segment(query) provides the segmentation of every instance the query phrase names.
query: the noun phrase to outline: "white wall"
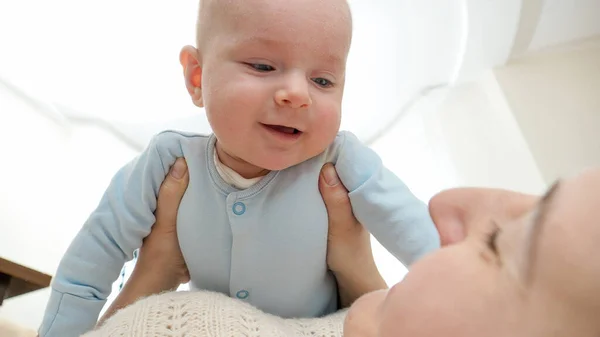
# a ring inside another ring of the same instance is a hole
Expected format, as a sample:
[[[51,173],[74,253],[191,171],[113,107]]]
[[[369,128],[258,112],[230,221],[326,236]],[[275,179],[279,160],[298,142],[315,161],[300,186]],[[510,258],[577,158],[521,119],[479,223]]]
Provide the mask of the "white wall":
[[[442,147],[455,171],[455,186],[477,186],[507,188],[530,193],[539,193],[546,187],[527,144],[524,139],[493,73],[488,71],[475,81],[460,84],[450,90],[437,110],[428,117],[428,125],[437,125],[436,146]]]
[[[33,107],[28,105],[0,84],[0,176],[2,180],[0,197],[0,256],[13,261],[52,275],[68,245],[100,198],[114,172],[135,154],[111,135],[94,128],[67,129],[44,117]],[[0,308],[0,317],[36,329],[40,323],[49,294],[48,288],[12,299],[6,300]]]
[[[582,47],[564,51],[551,51],[537,54],[517,60],[495,70],[495,74],[506,96],[509,105],[529,146],[546,183],[550,183],[561,176],[569,175],[586,167],[600,165],[600,39],[597,43],[587,43]]]

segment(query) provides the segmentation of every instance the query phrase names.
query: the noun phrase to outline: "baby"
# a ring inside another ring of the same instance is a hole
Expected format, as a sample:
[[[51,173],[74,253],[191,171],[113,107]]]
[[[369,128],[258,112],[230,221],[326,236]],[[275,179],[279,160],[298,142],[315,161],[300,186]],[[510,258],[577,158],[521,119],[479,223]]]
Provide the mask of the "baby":
[[[326,264],[328,220],[326,210],[318,189],[320,169],[327,162],[333,163],[343,183],[349,190],[354,214],[375,237],[400,261],[408,265],[439,246],[439,237],[427,209],[398,178],[383,166],[380,157],[349,132],[339,132],[346,63],[352,36],[351,13],[345,0],[203,0],[200,5],[197,48],[184,46],[180,56],[186,86],[194,104],[205,109],[214,134],[208,136],[167,130],[154,137],[145,151],[117,172],[100,202],[70,246],[60,264],[53,282],[51,295],[39,336],[78,336],[94,327],[98,316],[124,263],[131,258],[151,229],[159,186],[176,158],[185,157],[189,168],[189,186],[179,208],[177,228],[180,246],[190,273],[192,288],[217,291],[247,302],[266,312],[284,317],[318,317],[338,309],[336,283]]]

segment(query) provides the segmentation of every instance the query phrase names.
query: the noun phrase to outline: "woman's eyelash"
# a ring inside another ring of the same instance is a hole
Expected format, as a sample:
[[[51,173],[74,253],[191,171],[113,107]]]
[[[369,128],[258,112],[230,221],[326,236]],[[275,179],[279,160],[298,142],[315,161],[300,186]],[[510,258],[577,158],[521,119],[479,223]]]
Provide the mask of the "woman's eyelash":
[[[493,231],[488,235],[487,244],[490,249],[493,253],[497,255],[498,254],[497,245],[496,240],[497,242],[497,238],[501,231],[500,227],[494,222],[493,223]]]

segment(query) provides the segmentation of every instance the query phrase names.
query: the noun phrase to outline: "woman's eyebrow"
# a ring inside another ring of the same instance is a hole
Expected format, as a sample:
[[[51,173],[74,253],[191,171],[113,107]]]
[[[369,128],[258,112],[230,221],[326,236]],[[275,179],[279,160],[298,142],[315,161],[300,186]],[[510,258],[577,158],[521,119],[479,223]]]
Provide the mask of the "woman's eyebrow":
[[[526,284],[530,284],[532,277],[532,273],[534,265],[537,259],[536,259],[538,248],[539,238],[546,222],[547,216],[551,208],[552,202],[556,195],[560,185],[560,181],[556,181],[548,190],[544,195],[539,202],[535,216],[533,220],[529,225],[527,242],[526,243],[526,252],[524,268]]]

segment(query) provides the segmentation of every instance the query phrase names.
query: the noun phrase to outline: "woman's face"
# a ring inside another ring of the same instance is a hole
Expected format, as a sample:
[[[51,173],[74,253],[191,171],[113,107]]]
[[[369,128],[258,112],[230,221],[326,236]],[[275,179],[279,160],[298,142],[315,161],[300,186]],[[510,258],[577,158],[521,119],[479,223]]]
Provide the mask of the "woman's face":
[[[600,169],[594,169],[555,184],[544,197],[538,198],[501,190],[477,189],[461,189],[446,191],[433,198],[430,204],[431,214],[440,232],[444,248],[425,257],[413,265],[406,278],[388,291],[374,292],[361,298],[352,306],[345,323],[345,336],[413,336],[417,337],[459,336],[463,337],[496,336],[599,336],[600,332],[600,263],[596,247],[600,244]]]

